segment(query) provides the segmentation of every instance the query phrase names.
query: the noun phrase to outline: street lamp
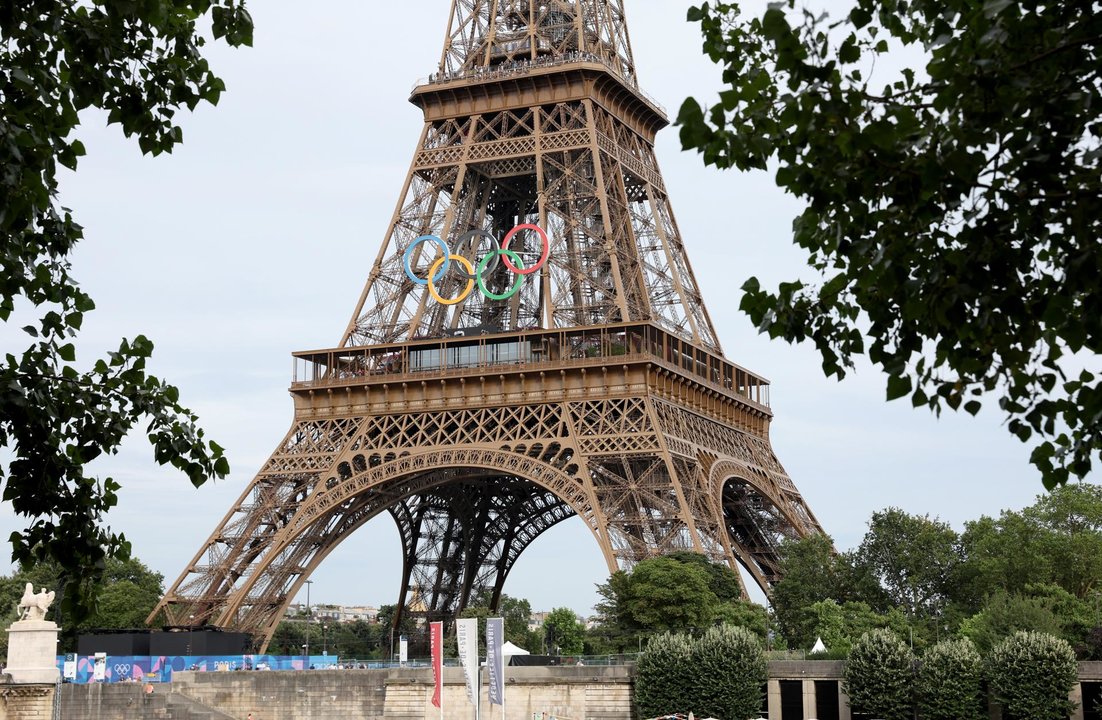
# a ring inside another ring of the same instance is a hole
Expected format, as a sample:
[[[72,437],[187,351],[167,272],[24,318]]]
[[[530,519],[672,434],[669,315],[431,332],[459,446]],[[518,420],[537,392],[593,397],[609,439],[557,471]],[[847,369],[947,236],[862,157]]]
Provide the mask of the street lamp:
[[[310,626],[312,618],[312,613],[310,601],[310,592],[313,581],[308,579],[305,582],[307,586],[307,613],[304,650],[304,669],[308,669],[309,663],[309,640]]]
[[[323,624],[323,655],[328,656],[327,643],[327,624]]]
[[[194,614],[189,615],[189,635],[187,647],[187,656],[191,657],[194,623]]]

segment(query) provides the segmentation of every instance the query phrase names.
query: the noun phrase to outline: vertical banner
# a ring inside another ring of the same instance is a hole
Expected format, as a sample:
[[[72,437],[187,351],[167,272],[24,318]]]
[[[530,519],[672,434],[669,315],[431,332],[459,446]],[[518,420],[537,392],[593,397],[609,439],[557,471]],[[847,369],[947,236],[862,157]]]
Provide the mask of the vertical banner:
[[[489,676],[488,696],[491,705],[504,705],[504,662],[503,649],[504,637],[503,618],[488,618],[486,622],[486,634],[487,664]]]
[[[399,662],[403,664],[408,661],[408,643],[407,636],[401,634],[399,644]]]
[[[456,619],[458,652],[465,678],[467,694],[469,702],[477,707],[478,701],[478,687],[477,681],[479,668],[478,661],[478,646],[477,637],[478,631],[477,618]]]
[[[434,691],[432,699],[432,705],[442,709],[443,665],[443,622],[431,622],[430,627],[431,658],[434,681]]]
[[[93,681],[101,682],[105,680],[106,676],[107,657],[106,653],[99,652],[94,655]]]

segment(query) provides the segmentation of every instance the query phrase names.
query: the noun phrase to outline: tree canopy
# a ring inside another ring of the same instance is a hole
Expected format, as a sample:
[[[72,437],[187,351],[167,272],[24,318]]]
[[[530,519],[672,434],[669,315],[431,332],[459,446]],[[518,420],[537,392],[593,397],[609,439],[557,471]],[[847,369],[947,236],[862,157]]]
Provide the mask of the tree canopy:
[[[771,4],[762,17],[742,18],[736,4],[721,2],[690,8],[688,18],[701,24],[705,53],[723,68],[724,87],[710,108],[690,97],[678,113],[683,147],[700,151],[706,164],[743,170],[775,169],[777,185],[807,204],[793,224],[793,241],[806,251],[816,281],[786,281],[770,292],[755,277],[746,281],[741,306],[763,333],[792,342],[812,342],[821,355],[825,374],[842,378],[863,353],[886,374],[888,400],[910,396],[913,406],[976,412],[994,395],[1013,435],[1034,445],[1031,459],[1049,489],[1074,476],[1085,477],[1102,451],[1102,379],[1089,370],[1102,348],[1102,166],[1102,60],[1099,56],[1102,16],[1095,4],[1052,0],[856,0],[847,17],[829,18],[785,0]],[[924,60],[894,73],[900,47]]]
[[[984,653],[1017,631],[1045,632],[1068,641],[1083,660],[1102,657],[1102,486],[1073,482],[1044,496],[1022,511],[1006,511],[997,519],[985,517],[966,523],[960,534],[935,518],[911,515],[895,508],[873,514],[866,535],[855,552],[834,554],[827,538],[810,538],[782,545],[782,578],[773,589],[773,609],[781,634],[790,647],[807,650],[820,635],[831,651],[843,651],[867,630],[886,627],[921,649],[949,636],[968,637]]]
[[[0,466],[3,498],[30,525],[11,535],[13,559],[25,565],[55,561],[65,579],[63,604],[72,617],[86,611],[108,556],[127,557],[130,544],[104,524],[106,512],[117,503],[118,482],[85,475],[85,464],[116,451],[128,432],[142,422],[156,461],[179,469],[196,485],[230,472],[221,447],[206,440],[194,414],[180,404],[179,390],[145,372],[154,345],[143,335],[124,341],[104,358],[77,364],[74,339],[94,303],[71,274],[69,257],[84,231],[57,197],[60,168],[75,169],[86,148],[75,135],[84,110],[100,110],[147,154],[168,153],[184,136],[176,120],[179,109],[193,109],[201,102],[216,104],[225,87],[200,53],[207,39],[197,26],[209,22],[210,34],[234,46],[252,44],[252,22],[241,0],[102,0],[93,4],[73,0],[34,0],[0,5],[0,171],[0,320],[26,322],[27,349],[6,353],[0,363],[0,445],[12,453]]]
[[[589,634],[594,652],[634,652],[641,648],[643,640],[662,632],[701,632],[716,623],[744,627],[764,641],[768,639],[772,623],[765,607],[743,599],[739,576],[728,567],[711,562],[699,553],[684,551],[640,561],[630,572],[618,571],[597,589],[603,599],[597,604],[598,622]]]
[[[131,629],[143,627],[145,619],[154,608],[163,594],[163,576],[149,568],[137,558],[130,557],[126,559],[108,558],[104,564],[102,579],[90,588],[88,612],[75,620],[66,615],[63,607],[51,606],[49,619],[56,620],[61,628],[59,641],[64,648],[75,649],[75,637],[82,631],[105,629]],[[63,572],[56,563],[42,563],[0,578],[0,621],[5,627],[18,617],[17,607],[27,583],[31,583],[36,591],[51,590],[60,596],[63,591]],[[6,647],[7,639],[6,633],[0,640],[0,657]]]

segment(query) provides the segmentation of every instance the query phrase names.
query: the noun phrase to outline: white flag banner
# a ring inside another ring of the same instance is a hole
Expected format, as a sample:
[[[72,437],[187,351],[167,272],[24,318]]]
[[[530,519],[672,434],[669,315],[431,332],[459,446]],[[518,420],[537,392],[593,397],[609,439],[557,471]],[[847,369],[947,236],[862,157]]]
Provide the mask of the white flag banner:
[[[503,645],[504,639],[503,618],[488,618],[486,622],[486,634],[487,664],[489,676],[489,687],[488,692],[490,704],[504,705],[504,664]]]
[[[456,619],[458,653],[465,677],[468,701],[477,706],[478,700],[477,691],[478,666],[478,619],[474,618]]]

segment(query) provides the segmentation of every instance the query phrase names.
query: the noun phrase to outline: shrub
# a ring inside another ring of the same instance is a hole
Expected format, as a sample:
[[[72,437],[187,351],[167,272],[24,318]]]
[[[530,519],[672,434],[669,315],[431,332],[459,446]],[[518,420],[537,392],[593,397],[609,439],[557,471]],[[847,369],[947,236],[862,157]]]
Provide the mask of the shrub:
[[[687,713],[693,709],[694,689],[698,675],[692,668],[692,646],[688,637],[682,634],[663,633],[652,637],[638,659],[635,686],[635,701],[638,707],[640,717],[649,718],[675,713]]]
[[[1069,694],[1077,681],[1078,667],[1073,649],[1066,641],[1048,634],[1035,632],[1018,632],[996,645],[989,658],[987,670],[992,692],[1008,716],[1017,720],[1066,720],[1076,707],[1069,699]]]
[[[929,649],[924,656],[918,672],[918,703],[921,717],[925,720],[980,720],[983,716],[982,666],[981,658],[974,645],[969,639],[944,641]]]
[[[711,627],[692,647],[692,663],[697,675],[694,685],[695,702],[691,709],[700,717],[712,717],[727,720],[745,720],[758,717],[763,704],[763,690],[768,678],[768,670],[761,643],[756,635],[746,628],[727,625]]]
[[[745,628],[730,626],[711,627],[701,638],[695,640],[683,634],[664,634],[653,637],[638,660],[635,687],[635,700],[641,718],[693,711],[698,717],[710,716],[731,720],[747,720],[758,717],[763,701],[763,687],[767,680],[767,666],[761,644],[757,637]]]
[[[910,649],[891,630],[881,629],[864,633],[854,645],[844,666],[844,688],[849,697],[853,712],[887,720],[909,720],[913,715],[912,689],[914,677],[914,656]]]

